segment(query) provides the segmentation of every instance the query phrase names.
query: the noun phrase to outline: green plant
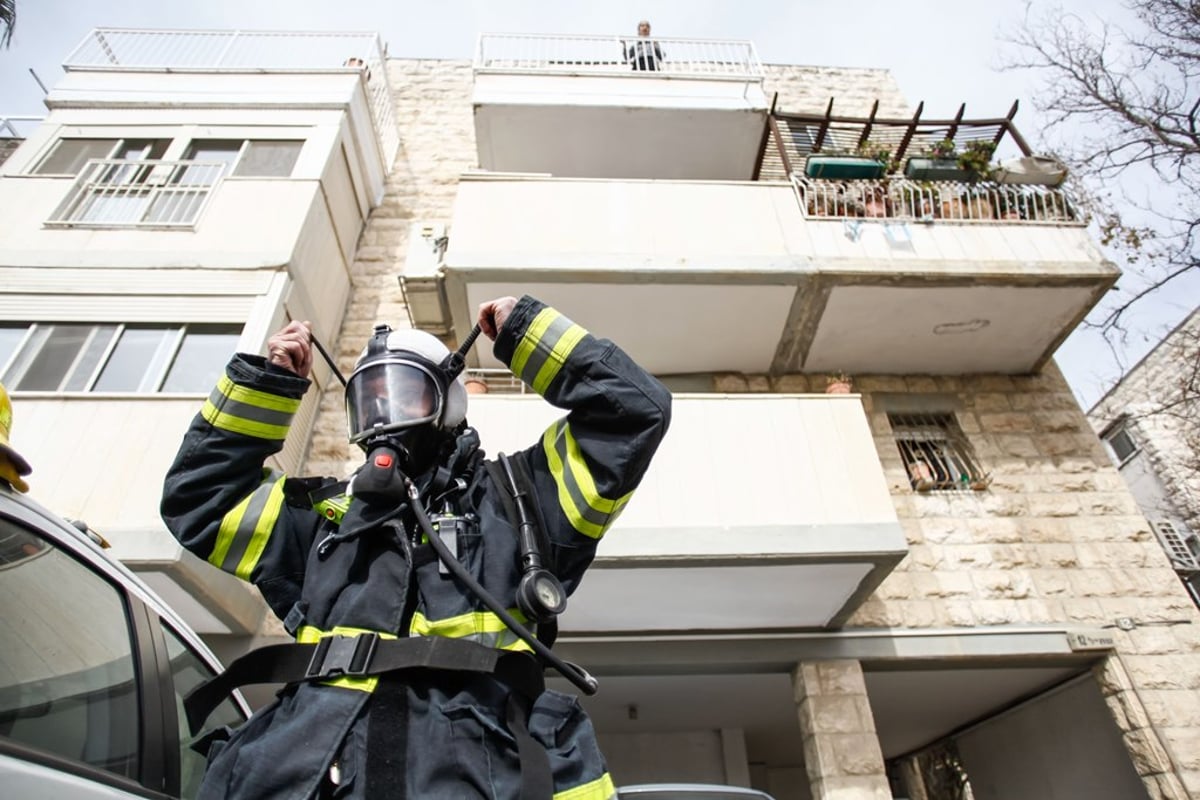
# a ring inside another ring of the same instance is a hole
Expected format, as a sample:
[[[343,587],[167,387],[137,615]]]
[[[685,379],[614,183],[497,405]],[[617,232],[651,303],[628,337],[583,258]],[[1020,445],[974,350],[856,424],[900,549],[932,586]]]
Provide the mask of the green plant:
[[[956,158],[958,154],[957,149],[952,139],[946,138],[935,143],[925,148],[924,154],[931,158],[948,159]]]
[[[838,383],[852,384],[852,380],[850,376],[843,371],[837,371],[827,376],[826,381],[826,386]]]
[[[959,167],[969,172],[977,178],[987,179],[991,173],[990,162],[996,146],[994,142],[978,140],[969,142],[966,147],[957,157]]]
[[[892,148],[884,143],[868,141],[861,145],[857,151],[857,155],[877,161],[885,165],[887,171],[891,171],[892,163]]]

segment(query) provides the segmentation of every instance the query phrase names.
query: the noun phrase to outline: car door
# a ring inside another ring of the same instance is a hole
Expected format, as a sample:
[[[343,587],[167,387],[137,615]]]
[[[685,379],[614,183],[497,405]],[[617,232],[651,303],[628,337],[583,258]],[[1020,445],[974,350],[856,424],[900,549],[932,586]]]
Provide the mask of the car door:
[[[218,666],[191,635],[153,594],[61,520],[39,513],[39,508],[7,492],[0,492],[0,785],[3,796],[71,798],[194,797],[204,760],[192,750],[181,710],[182,696]],[[227,700],[209,725],[238,724],[245,718],[244,707]]]

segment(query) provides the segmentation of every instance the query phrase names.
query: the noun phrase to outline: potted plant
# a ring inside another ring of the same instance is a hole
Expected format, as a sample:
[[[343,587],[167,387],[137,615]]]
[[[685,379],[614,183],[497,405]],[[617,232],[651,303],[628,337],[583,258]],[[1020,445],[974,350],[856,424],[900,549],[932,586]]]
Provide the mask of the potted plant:
[[[854,179],[878,179],[887,173],[891,166],[892,150],[887,146],[880,143],[867,142],[860,146],[856,154],[830,155],[815,154],[806,159],[805,173],[807,177],[839,180]]]
[[[966,168],[960,165],[958,152],[953,141],[947,138],[926,147],[919,155],[909,158],[905,165],[904,175],[912,180],[923,181],[961,181],[970,179]]]
[[[852,379],[843,372],[839,371],[828,376],[827,377],[825,394],[848,394],[852,392]]]
[[[990,179],[991,171],[990,163],[996,147],[995,143],[990,141],[977,140],[969,142],[962,152],[957,155],[957,165],[967,172],[969,180]]]

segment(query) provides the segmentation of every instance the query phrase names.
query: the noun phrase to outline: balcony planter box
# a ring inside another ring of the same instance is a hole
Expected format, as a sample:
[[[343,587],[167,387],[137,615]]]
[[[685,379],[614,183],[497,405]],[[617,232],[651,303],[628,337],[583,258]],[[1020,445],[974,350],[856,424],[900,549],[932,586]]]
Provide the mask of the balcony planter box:
[[[973,180],[976,176],[973,172],[960,166],[955,158],[942,158],[912,157],[907,160],[904,173],[908,179],[924,181],[958,181],[965,182]]]
[[[805,171],[806,177],[821,179],[878,179],[884,175],[887,165],[880,161],[868,158],[853,156],[818,156],[809,156],[806,163]]]
[[[1039,185],[1051,187],[1057,187],[1066,179],[1067,167],[1056,159],[1048,156],[1030,156],[999,164],[993,172],[993,177],[998,183],[1020,185]]]

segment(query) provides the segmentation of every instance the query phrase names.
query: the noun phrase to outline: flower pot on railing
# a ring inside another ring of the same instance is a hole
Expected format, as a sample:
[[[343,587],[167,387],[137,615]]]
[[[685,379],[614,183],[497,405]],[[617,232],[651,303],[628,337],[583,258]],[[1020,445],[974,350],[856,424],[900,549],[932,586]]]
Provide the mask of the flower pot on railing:
[[[967,182],[973,180],[976,176],[969,170],[959,165],[957,158],[912,157],[907,160],[904,173],[908,179],[923,181],[954,181]]]
[[[884,175],[887,168],[886,162],[871,158],[856,156],[830,156],[814,155],[807,158],[805,169],[805,175],[810,178],[838,180],[857,179],[878,179]]]
[[[1067,168],[1061,161],[1049,156],[1028,156],[999,164],[993,171],[993,178],[1001,184],[1034,185],[1057,187],[1066,179]]]

